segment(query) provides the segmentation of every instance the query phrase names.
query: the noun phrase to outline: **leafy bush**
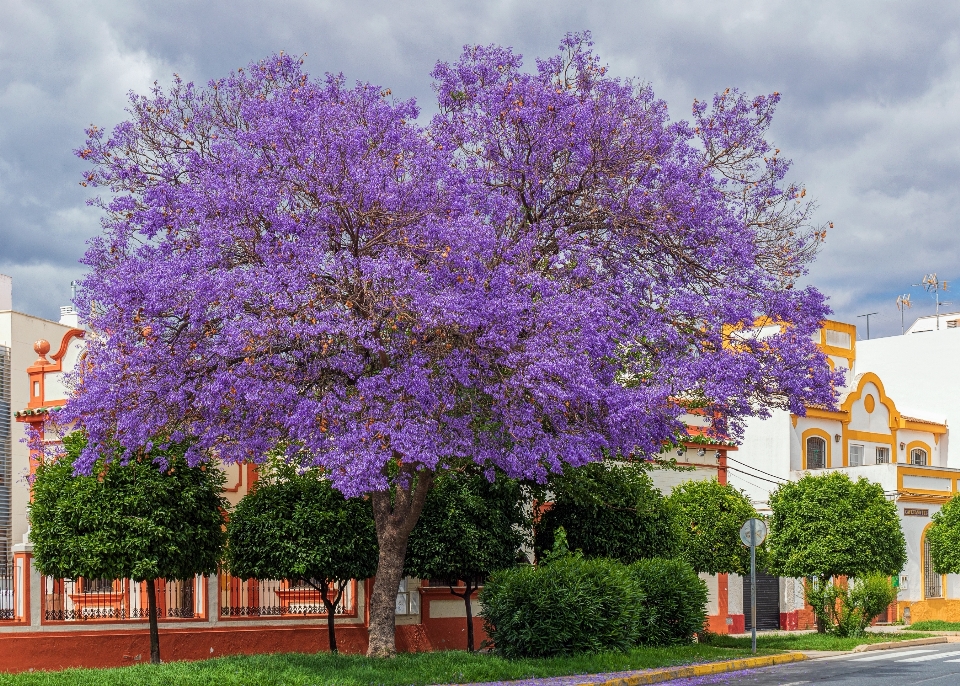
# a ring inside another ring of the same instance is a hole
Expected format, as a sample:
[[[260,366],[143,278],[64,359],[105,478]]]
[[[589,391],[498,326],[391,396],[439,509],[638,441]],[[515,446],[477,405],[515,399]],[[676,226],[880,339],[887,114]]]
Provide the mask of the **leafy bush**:
[[[644,598],[638,584],[638,576],[621,563],[606,559],[586,559],[579,555],[557,556],[536,567],[528,565],[495,572],[479,594],[486,631],[495,644],[496,651],[507,658],[556,656],[610,650],[626,651],[637,643],[644,603]]]
[[[639,615],[638,642],[647,645],[667,645],[691,642],[695,633],[702,631],[706,620],[707,587],[688,562],[677,560],[654,558],[637,562],[629,567],[643,596],[643,607]]]
[[[553,503],[541,516],[535,527],[535,547],[538,559],[553,546],[555,531],[560,527],[565,527],[571,550],[581,550],[586,557],[613,558],[627,564],[642,559],[658,556],[670,557],[673,552],[673,525],[665,499],[653,483],[644,463],[603,461],[576,467],[565,467],[562,472],[551,476],[546,497]]]
[[[805,585],[806,598],[828,633],[841,637],[855,637],[863,635],[867,626],[889,606],[897,597],[897,592],[888,576],[877,574],[873,574],[854,579],[845,586],[833,582],[821,583],[815,580],[808,580]]]
[[[930,544],[935,573],[940,574],[955,573],[960,572],[960,496],[956,496],[940,508],[932,517],[932,525],[925,535]]]

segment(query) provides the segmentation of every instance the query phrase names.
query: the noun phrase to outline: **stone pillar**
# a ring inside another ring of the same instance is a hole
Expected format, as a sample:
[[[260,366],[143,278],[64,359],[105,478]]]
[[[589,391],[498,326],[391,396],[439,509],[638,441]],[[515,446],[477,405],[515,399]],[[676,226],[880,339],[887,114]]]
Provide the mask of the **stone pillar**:
[[[33,552],[33,544],[29,540],[29,531],[24,537],[24,542],[13,545],[14,569],[14,618],[16,622],[39,627],[40,623],[42,607],[42,578],[32,562]]]

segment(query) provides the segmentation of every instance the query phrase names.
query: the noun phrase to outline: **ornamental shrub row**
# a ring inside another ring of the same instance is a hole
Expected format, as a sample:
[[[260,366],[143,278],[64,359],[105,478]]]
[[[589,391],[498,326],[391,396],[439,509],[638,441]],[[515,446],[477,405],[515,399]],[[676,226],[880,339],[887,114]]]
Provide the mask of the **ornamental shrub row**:
[[[527,565],[503,570],[492,575],[480,595],[486,630],[497,652],[508,658],[544,657],[610,650],[625,651],[637,645],[666,645],[690,642],[704,624],[707,588],[687,562],[655,558],[627,565],[615,560],[602,558],[587,559],[579,555],[566,555],[535,566]]]

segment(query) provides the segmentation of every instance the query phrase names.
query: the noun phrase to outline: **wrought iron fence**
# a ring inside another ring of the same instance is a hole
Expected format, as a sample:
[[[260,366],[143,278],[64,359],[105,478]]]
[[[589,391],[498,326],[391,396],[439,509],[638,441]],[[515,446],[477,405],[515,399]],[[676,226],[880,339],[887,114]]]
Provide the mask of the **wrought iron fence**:
[[[250,617],[319,616],[327,614],[320,592],[315,586],[305,582],[254,579],[243,580],[222,572],[219,578],[220,606],[221,617]],[[335,608],[335,615],[352,614],[355,610],[355,582],[350,582],[345,586],[343,594]],[[330,588],[328,597],[332,602],[336,596],[336,589]]]
[[[10,562],[2,562],[0,565],[0,620],[13,620],[15,617],[15,601],[14,580],[15,572],[14,565]]]
[[[44,616],[47,621],[127,620],[142,621],[149,619],[146,583],[128,580],[88,579],[67,580],[44,577]],[[158,619],[188,619],[203,615],[202,594],[198,594],[198,578],[184,580],[158,580],[155,585]]]

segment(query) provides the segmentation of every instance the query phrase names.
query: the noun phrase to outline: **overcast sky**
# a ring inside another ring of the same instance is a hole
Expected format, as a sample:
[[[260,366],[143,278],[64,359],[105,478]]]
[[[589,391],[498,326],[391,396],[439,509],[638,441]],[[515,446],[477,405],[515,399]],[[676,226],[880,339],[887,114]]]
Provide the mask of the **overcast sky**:
[[[111,128],[123,118],[127,91],[144,92],[154,80],[167,85],[173,72],[201,83],[280,50],[306,55],[306,68],[316,77],[329,70],[392,88],[395,95],[416,97],[428,114],[434,108],[429,73],[437,60],[455,60],[465,43],[512,45],[532,65],[534,57],[551,54],[566,31],[591,29],[599,53],[617,75],[649,81],[677,119],[689,116],[691,102],[733,85],[753,94],[780,91],[783,97],[772,131],[773,140],[794,163],[793,175],[819,203],[816,220],[835,222],[809,280],[828,295],[838,318],[863,325],[857,314],[879,312],[871,321],[872,337],[900,333],[896,295],[911,292],[915,305],[907,319],[933,311],[933,299],[914,285],[929,271],[949,280],[960,276],[960,2],[853,1],[647,2],[510,0],[488,1],[316,0],[200,2],[0,0],[0,272],[13,275],[15,309],[57,319],[59,306],[67,303],[86,240],[98,231],[98,214],[84,205],[88,192],[77,184],[83,164],[72,155],[89,123]],[[951,299],[960,311],[960,281]]]

